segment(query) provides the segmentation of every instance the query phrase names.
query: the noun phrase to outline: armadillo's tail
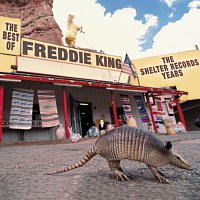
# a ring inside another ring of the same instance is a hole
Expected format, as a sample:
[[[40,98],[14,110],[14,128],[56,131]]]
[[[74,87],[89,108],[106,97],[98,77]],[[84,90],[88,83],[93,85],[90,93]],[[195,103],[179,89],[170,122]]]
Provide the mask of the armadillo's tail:
[[[83,166],[84,165],[92,158],[96,155],[97,155],[97,154],[94,149],[94,147],[92,147],[79,162],[68,167],[61,170],[57,170],[56,172],[48,173],[45,175],[50,175],[62,173],[78,168]]]

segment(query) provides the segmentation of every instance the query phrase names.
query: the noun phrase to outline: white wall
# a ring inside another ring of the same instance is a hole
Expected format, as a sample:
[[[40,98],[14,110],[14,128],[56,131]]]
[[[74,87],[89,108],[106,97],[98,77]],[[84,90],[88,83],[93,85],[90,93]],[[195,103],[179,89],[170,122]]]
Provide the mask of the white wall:
[[[88,102],[92,104],[93,121],[95,122],[98,119],[105,117],[105,120],[111,122],[110,113],[109,108],[112,107],[111,100],[111,96],[110,91],[105,89],[99,88],[85,88],[65,87],[66,93],[67,93],[68,113],[69,127],[71,126],[70,111],[70,103],[69,99],[70,93],[76,101]],[[60,123],[64,124],[63,103],[62,86],[56,86],[52,84],[32,82],[13,83],[7,82],[4,85],[4,102],[3,119],[9,120],[11,104],[12,89],[15,88],[31,89],[35,91],[34,98],[34,103],[38,103],[37,96],[37,89],[43,90],[41,89],[48,90],[55,90],[56,95],[56,99]],[[47,140],[55,138],[55,128],[33,128],[30,130],[25,131],[25,136],[24,140]],[[140,117],[135,104],[134,95],[138,95],[136,93],[124,92],[116,91],[116,107],[122,107],[120,98],[120,94],[129,96],[134,117],[135,117],[138,127],[146,129],[142,124]],[[19,130],[14,130],[7,128],[3,128],[3,136],[2,141],[18,141]]]
[[[11,106],[12,90],[13,88],[30,89],[31,89],[35,91],[34,98],[34,103],[37,103],[37,90],[40,89],[48,89],[50,90],[55,88],[52,84],[40,83],[35,82],[15,83],[6,82],[2,85],[4,85],[4,100],[3,115],[3,119],[8,120],[9,120],[10,110]],[[24,140],[45,140],[54,139],[55,130],[52,129],[54,128],[32,128],[31,130],[27,130],[24,132],[25,136]],[[7,128],[3,128],[3,134],[2,141],[6,142],[9,141],[15,141],[19,140],[18,138],[19,134],[19,130],[11,129]],[[59,120],[60,118],[61,123],[63,123],[62,95],[61,88],[56,88],[55,93],[56,91],[56,98],[58,110]]]

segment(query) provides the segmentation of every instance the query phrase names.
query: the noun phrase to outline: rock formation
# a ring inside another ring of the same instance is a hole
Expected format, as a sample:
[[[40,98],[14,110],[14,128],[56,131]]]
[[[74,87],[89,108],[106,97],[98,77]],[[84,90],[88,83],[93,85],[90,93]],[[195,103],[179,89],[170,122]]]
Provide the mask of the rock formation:
[[[22,27],[21,31],[22,33],[22,37],[27,38],[33,39],[45,42],[47,42],[55,44],[62,45],[62,34],[61,30],[55,20],[53,14],[52,8],[53,4],[53,0],[0,0],[0,16],[3,16],[17,18],[21,18],[22,22]]]

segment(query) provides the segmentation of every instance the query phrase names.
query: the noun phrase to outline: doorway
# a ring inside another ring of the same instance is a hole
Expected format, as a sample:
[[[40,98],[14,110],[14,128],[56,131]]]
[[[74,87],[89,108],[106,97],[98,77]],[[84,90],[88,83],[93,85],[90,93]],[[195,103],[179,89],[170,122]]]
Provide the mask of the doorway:
[[[78,107],[78,109],[80,113],[81,127],[82,136],[83,138],[86,134],[88,130],[91,126],[93,122],[92,110],[92,106],[91,103],[85,102],[79,102]]]

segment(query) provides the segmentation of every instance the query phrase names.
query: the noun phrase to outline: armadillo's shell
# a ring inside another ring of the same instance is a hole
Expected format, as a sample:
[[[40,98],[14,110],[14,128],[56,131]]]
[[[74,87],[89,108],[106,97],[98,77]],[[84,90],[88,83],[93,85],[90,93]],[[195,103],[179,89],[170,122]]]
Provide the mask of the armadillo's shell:
[[[101,136],[100,136],[95,145],[95,152],[105,158],[109,160],[118,160],[127,159],[139,161],[144,162],[149,165],[156,166],[163,166],[169,162],[169,152],[165,147],[162,141],[152,134],[133,127],[127,127],[122,127],[113,129]]]

